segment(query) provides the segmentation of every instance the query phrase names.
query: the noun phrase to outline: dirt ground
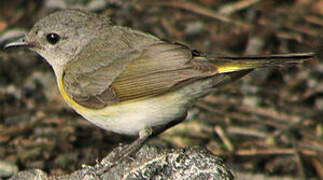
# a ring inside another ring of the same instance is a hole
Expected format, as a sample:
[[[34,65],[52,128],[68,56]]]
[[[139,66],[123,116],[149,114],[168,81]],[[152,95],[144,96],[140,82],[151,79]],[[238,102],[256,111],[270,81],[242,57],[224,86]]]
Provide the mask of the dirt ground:
[[[218,89],[212,94],[198,101],[191,110],[187,121],[150,140],[149,144],[158,145],[166,148],[199,145],[206,148],[213,153],[222,156],[239,178],[239,173],[248,174],[250,179],[259,179],[259,175],[264,179],[271,178],[323,179],[323,70],[322,57],[318,57],[301,65],[277,69],[260,69],[236,82]],[[287,0],[283,1],[255,0],[148,1],[88,0],[1,0],[0,5],[0,46],[27,32],[38,19],[53,11],[68,8],[79,8],[109,16],[115,24],[127,26],[151,33],[163,39],[181,43],[208,54],[223,55],[241,55],[323,51],[323,0]],[[5,51],[1,48],[0,53],[0,162],[20,170],[39,168],[51,174],[65,174],[79,168],[83,164],[93,164],[120,143],[129,143],[133,139],[102,130],[86,121],[65,104],[57,90],[52,70],[44,60],[33,52],[21,49]],[[3,179],[9,176],[0,174]]]

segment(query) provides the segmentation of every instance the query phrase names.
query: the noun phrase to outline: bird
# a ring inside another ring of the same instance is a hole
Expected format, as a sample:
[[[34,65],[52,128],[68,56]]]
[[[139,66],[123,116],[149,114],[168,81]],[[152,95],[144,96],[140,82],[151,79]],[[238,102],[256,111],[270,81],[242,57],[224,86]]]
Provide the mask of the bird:
[[[250,56],[207,56],[182,44],[166,41],[148,33],[122,26],[114,25],[109,17],[79,10],[71,9],[58,11],[48,15],[39,20],[24,37],[16,41],[6,44],[4,48],[25,47],[37,53],[47,61],[54,71],[59,91],[68,105],[87,120],[99,127],[109,131],[125,135],[136,136],[136,140],[121,150],[119,154],[112,158],[115,162],[135,152],[151,137],[185,120],[188,110],[196,100],[212,92],[216,88],[235,81],[254,70],[271,67],[278,67],[293,64],[301,63],[316,56],[313,52]]]

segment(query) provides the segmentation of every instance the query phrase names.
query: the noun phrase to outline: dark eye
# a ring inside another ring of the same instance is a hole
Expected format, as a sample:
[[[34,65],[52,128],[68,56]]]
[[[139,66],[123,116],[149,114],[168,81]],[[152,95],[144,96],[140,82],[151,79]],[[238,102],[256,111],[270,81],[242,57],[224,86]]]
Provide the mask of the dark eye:
[[[60,36],[58,34],[54,33],[49,33],[49,35],[48,33],[46,37],[48,42],[53,45],[57,43],[60,39]]]

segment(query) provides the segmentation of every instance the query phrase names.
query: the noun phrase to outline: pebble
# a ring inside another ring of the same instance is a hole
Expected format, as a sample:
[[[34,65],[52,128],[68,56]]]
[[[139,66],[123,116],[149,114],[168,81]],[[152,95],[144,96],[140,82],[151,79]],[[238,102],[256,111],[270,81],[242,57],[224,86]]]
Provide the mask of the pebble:
[[[15,165],[8,162],[2,161],[0,159],[0,177],[4,178],[9,177],[18,172],[18,167]]]

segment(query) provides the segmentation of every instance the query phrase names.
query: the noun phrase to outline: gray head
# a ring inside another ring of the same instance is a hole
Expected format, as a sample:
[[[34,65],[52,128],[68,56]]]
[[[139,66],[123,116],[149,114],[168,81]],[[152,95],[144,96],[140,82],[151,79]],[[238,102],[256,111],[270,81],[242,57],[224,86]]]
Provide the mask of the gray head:
[[[25,35],[25,37],[15,42],[7,44],[5,48],[25,46],[36,52],[46,59],[54,68],[54,69],[59,66],[61,67],[70,61],[80,50],[80,49],[92,39],[100,34],[100,31],[105,27],[110,25],[110,21],[109,18],[96,15],[91,13],[85,12],[78,10],[65,10],[63,11],[55,12],[43,18],[36,23],[28,34]]]

